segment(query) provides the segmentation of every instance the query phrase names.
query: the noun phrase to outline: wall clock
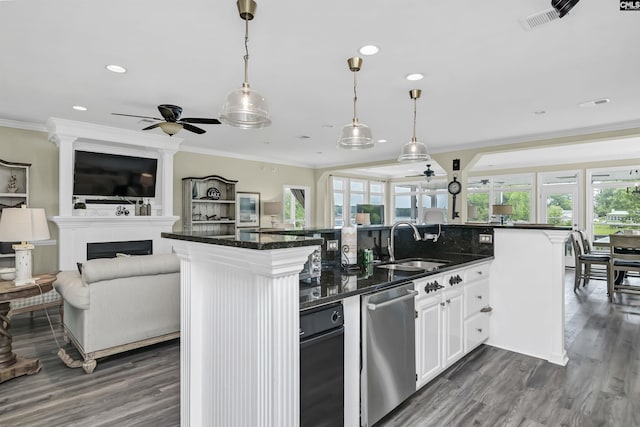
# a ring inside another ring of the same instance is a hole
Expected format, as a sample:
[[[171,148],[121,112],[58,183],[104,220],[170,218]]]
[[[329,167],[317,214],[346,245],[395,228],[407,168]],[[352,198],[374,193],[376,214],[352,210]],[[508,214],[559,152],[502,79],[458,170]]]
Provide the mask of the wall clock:
[[[461,192],[461,186],[460,182],[457,181],[457,177],[455,176],[454,176],[452,181],[450,182],[449,183],[447,188],[449,193],[451,194],[453,199],[452,212],[452,219],[456,219],[459,215],[459,214],[456,210],[456,199],[457,195]]]

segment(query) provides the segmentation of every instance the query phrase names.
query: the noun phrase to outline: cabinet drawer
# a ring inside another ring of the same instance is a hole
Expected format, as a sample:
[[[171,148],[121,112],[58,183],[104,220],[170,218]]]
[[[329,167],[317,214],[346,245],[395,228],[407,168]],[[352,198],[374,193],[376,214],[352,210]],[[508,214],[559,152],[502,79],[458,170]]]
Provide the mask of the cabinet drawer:
[[[464,288],[464,312],[465,318],[479,312],[482,308],[490,305],[489,298],[489,292],[490,288],[489,284],[489,280],[483,280],[468,284]]]
[[[490,263],[483,263],[469,267],[466,271],[465,279],[467,284],[468,283],[489,278],[490,267]]]
[[[489,313],[477,313],[465,321],[464,325],[465,335],[465,339],[464,350],[465,354],[472,350],[479,345],[487,340],[489,336]]]

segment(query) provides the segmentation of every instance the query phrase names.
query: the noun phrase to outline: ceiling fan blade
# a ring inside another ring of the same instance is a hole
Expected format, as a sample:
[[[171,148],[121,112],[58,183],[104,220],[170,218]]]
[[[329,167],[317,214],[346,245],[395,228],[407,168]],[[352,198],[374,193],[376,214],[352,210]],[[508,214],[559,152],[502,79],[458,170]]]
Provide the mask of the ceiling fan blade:
[[[206,132],[205,130],[195,126],[191,125],[187,123],[180,123],[186,131],[187,130],[193,132],[197,134],[202,134]]]
[[[180,119],[182,112],[182,108],[178,106],[169,104],[162,104],[157,107],[164,119],[169,122],[175,122]]]
[[[128,114],[116,113],[112,113],[112,115],[116,115],[130,117],[140,118],[156,120],[163,121],[164,119],[146,116],[132,115]]]
[[[222,123],[217,119],[213,118],[183,118],[179,120],[182,122],[188,123],[209,124],[218,124]]]
[[[160,126],[160,123],[156,123],[156,124],[151,125],[142,129],[143,130],[148,130],[156,128]]]

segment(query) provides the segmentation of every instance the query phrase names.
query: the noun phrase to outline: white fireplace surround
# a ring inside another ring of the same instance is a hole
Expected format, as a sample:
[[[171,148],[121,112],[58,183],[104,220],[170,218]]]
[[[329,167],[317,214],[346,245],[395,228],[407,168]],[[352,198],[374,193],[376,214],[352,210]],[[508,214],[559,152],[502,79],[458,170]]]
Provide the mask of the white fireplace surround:
[[[59,150],[59,214],[49,219],[57,225],[59,230],[58,244],[60,270],[76,269],[76,263],[86,261],[86,244],[112,241],[153,240],[154,253],[166,253],[171,251],[171,247],[166,240],[160,238],[160,232],[171,232],[173,224],[180,218],[173,215],[173,158],[183,140],[180,138],[102,126],[54,118],[50,118],[47,122],[49,140],[56,144]],[[73,185],[74,151],[78,150],[154,158],[158,160],[158,171],[156,179],[156,197],[150,199],[152,206],[152,216],[131,217],[97,215],[73,216]]]

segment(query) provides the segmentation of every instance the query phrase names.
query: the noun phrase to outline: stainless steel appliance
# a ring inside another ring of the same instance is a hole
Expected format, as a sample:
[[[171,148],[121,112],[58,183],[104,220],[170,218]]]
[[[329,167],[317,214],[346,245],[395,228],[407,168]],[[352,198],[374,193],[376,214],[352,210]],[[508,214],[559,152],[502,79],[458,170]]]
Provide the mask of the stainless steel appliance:
[[[321,268],[322,258],[320,249],[316,249],[312,254],[310,254],[302,270],[299,274],[299,279],[302,280],[313,278],[319,278],[321,275]]]
[[[361,300],[362,326],[361,412],[361,426],[368,427],[373,425],[416,391],[415,332],[415,296],[419,293],[414,290],[414,283],[408,283],[380,292],[363,296]]]
[[[344,329],[343,308],[341,302],[305,310],[300,313],[300,427],[340,427],[344,425]]]

